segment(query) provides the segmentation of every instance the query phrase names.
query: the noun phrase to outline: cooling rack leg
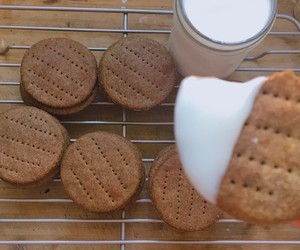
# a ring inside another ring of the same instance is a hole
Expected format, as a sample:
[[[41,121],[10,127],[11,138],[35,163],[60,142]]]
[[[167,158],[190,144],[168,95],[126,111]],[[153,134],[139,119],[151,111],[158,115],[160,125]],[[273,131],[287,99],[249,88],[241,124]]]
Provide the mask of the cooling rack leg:
[[[122,222],[121,227],[121,240],[122,242],[125,241],[126,237],[126,226],[124,222]],[[127,129],[126,125],[122,125],[122,134],[125,138],[127,135]],[[123,108],[122,118],[123,122],[126,122],[127,119],[126,114],[126,110]],[[125,209],[122,212],[122,219],[125,219],[126,218]],[[125,244],[121,244],[121,250],[125,250]],[[124,35],[125,37],[125,34]]]
[[[121,227],[121,237],[122,243],[126,238],[126,226],[124,222],[122,222]],[[125,31],[127,30],[128,26],[128,15],[129,14],[125,13],[123,15],[123,27]],[[123,107],[122,120],[124,122],[128,121],[127,120],[126,110]],[[122,125],[122,133],[125,138],[127,135],[127,129],[126,125]],[[122,219],[125,219],[126,216],[125,211],[124,209],[122,212]],[[125,244],[121,244],[121,250],[125,250]],[[127,32],[124,32],[123,35],[125,37],[127,37]]]
[[[122,222],[121,227],[121,238],[122,242],[125,241],[126,237],[126,231],[125,224],[126,223]],[[122,219],[125,219],[126,215],[125,217],[125,210],[123,210],[122,213]],[[125,250],[125,245],[123,242],[121,245],[121,250]]]
[[[125,241],[126,237],[126,226],[124,222],[122,222],[121,227],[121,240],[122,242]],[[126,125],[122,125],[122,134],[125,138],[127,135],[127,129]],[[123,122],[126,122],[127,118],[126,117],[126,110],[123,108],[122,118]],[[125,209],[122,212],[122,219],[125,219],[126,218]],[[125,250],[125,244],[121,244],[121,250]]]
[[[123,29],[126,31],[128,28],[128,15],[129,14],[125,13],[123,15]],[[127,37],[128,34],[126,33],[128,32],[124,32],[123,35],[125,37]]]

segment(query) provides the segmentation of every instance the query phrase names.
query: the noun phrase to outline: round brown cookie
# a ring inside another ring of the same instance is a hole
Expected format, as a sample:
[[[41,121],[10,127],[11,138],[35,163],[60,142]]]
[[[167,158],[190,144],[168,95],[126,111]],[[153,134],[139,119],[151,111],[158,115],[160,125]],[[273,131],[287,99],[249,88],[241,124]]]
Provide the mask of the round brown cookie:
[[[148,110],[161,103],[171,92],[175,83],[176,73],[175,65],[170,55],[164,46],[153,40],[142,38],[124,38],[109,47],[102,57],[99,66],[99,78],[101,87],[112,101],[126,108],[136,110]]]
[[[67,192],[71,196],[72,200],[90,211],[97,212],[108,212],[118,210],[123,208],[129,203],[136,199],[142,188],[144,181],[144,170],[140,153],[136,146],[121,136],[101,131],[87,134],[81,137],[66,150],[61,166],[61,176],[63,184]]]
[[[190,184],[188,180],[183,173],[177,150],[175,146],[171,146],[161,151],[151,167],[149,181],[149,190],[153,205],[160,217],[169,225],[181,231],[197,231],[205,228],[216,222],[221,215],[220,209],[209,203],[198,194]]]
[[[97,77],[97,64],[94,55],[83,45],[70,39],[62,38],[49,38],[41,41],[32,46],[25,54],[22,60],[21,67],[21,78],[20,87],[22,96],[25,102],[34,105],[54,114],[70,114],[81,110],[91,103],[95,94],[95,90]]]
[[[300,217],[300,126],[300,78],[290,71],[278,73],[268,78],[256,99],[251,113],[246,122],[235,146],[234,152],[227,171],[222,181],[217,202],[220,207],[228,213],[235,217],[253,224],[269,224],[287,222]]]
[[[13,184],[31,187],[37,186],[51,180],[58,171],[58,167],[60,163],[63,153],[69,142],[69,138],[66,130],[54,117],[42,110],[32,107],[23,106],[14,109],[8,110],[0,114],[0,178]]]

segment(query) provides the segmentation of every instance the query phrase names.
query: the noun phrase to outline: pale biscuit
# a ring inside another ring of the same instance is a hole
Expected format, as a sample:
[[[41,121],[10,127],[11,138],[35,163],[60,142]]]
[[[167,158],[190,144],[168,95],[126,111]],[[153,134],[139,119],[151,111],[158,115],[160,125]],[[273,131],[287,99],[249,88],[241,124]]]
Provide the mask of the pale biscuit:
[[[268,78],[256,99],[252,111],[243,128],[237,142],[227,171],[223,179],[219,192],[217,203],[221,208],[231,215],[252,224],[269,224],[285,222],[300,218],[300,122],[300,78],[296,76],[292,71],[278,73]]]

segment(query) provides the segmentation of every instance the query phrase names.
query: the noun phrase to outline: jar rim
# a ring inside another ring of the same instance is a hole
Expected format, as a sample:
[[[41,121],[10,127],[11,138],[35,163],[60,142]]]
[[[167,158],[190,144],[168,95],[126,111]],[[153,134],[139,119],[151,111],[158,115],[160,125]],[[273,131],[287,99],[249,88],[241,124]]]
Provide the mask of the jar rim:
[[[176,0],[175,3],[175,9],[178,16],[180,22],[190,35],[195,39],[200,42],[199,40],[205,40],[212,45],[214,45],[218,47],[226,47],[230,50],[232,49],[234,50],[239,48],[243,48],[248,47],[244,45],[251,45],[261,38],[262,37],[269,31],[273,24],[275,20],[277,12],[277,0],[270,0],[271,2],[271,10],[270,15],[266,24],[265,25],[258,33],[251,37],[237,42],[225,42],[214,39],[211,38],[205,35],[195,28],[195,27],[189,19],[186,14],[185,9],[183,6],[183,1],[185,0]]]

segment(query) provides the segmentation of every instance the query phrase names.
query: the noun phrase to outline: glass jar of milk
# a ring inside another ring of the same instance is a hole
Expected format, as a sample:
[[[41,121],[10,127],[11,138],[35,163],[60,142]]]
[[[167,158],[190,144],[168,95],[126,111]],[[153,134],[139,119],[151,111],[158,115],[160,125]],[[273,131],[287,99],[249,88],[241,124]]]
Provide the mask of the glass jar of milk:
[[[221,78],[225,78],[237,69],[250,50],[260,43],[270,30],[275,20],[277,9],[277,0],[175,0],[174,7],[174,12],[173,29],[170,36],[169,49],[177,64],[178,70],[184,76],[192,75],[207,76],[215,76]]]

